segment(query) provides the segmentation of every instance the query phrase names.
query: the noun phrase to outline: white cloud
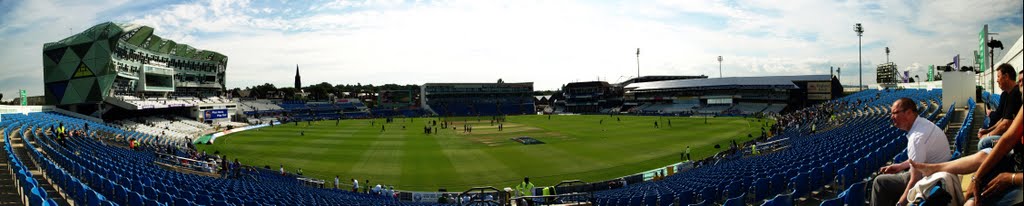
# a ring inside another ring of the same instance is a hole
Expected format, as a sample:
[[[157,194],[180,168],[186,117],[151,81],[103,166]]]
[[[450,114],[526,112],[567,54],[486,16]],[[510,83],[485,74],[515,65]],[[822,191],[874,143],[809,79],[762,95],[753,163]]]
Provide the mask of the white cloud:
[[[723,68],[725,76],[828,74],[828,66],[843,67],[842,83],[857,84],[857,37],[852,30],[853,23],[865,24],[863,59],[865,83],[874,83],[874,65],[885,61],[884,46],[892,48],[891,60],[914,74],[931,64],[943,64],[955,54],[966,56],[975,49],[977,32],[986,22],[1009,45],[1021,34],[1021,2],[1008,0],[903,2],[899,1],[665,1],[642,2],[532,1],[419,1],[408,3],[397,1],[337,1],[316,5],[300,2],[257,2],[224,0],[158,6],[152,9],[120,13],[115,17],[97,17],[77,12],[60,12],[79,8],[42,1],[28,1],[15,10],[46,9],[46,12],[20,12],[5,18],[17,24],[0,28],[0,39],[22,41],[24,46],[3,41],[5,61],[24,69],[5,74],[30,73],[38,77],[41,88],[40,44],[68,36],[60,33],[67,26],[48,26],[30,23],[55,19],[76,19],[71,26],[87,27],[109,18],[152,26],[158,35],[202,49],[214,50],[229,55],[228,87],[243,87],[268,82],[290,87],[295,64],[300,65],[305,85],[323,82],[354,84],[453,82],[532,81],[537,89],[555,89],[566,82],[598,79],[616,82],[637,74],[636,48],[641,48],[640,65],[641,75],[699,75],[718,76],[717,56],[724,56]],[[15,27],[48,32],[45,36],[38,32],[13,32]],[[97,13],[108,7],[89,7]],[[1018,19],[1009,25],[1000,19]]]

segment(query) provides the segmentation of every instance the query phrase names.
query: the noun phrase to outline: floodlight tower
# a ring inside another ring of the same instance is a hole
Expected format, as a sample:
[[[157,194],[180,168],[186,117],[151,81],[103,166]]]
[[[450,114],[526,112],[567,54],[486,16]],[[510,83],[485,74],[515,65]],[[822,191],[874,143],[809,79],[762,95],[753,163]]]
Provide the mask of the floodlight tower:
[[[641,77],[640,76],[640,68],[639,57],[640,51],[638,47],[637,49],[636,55],[637,63],[637,78]]]
[[[722,56],[718,56],[718,58],[717,59],[720,65],[720,78],[722,78],[723,77],[722,72],[722,64],[723,58]]]
[[[890,62],[889,57],[890,51],[889,47],[885,47],[885,51],[887,59],[887,62]]]
[[[858,55],[859,77],[859,90],[863,90],[863,73],[862,62],[861,45],[862,35],[864,31],[863,27],[862,27],[861,23],[856,23],[854,29],[854,30],[857,34],[858,38]]]

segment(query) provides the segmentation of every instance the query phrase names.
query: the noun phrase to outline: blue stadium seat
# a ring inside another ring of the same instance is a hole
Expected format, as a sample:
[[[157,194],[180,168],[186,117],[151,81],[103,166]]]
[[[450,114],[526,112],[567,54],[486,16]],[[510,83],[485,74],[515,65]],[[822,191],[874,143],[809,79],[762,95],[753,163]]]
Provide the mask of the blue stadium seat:
[[[112,199],[115,203],[123,205],[127,205],[128,204],[127,189],[122,186],[115,186],[114,189],[114,194],[112,198]]]
[[[703,200],[697,203],[690,204],[687,206],[708,206],[714,203],[712,202],[714,201],[705,200]]]
[[[31,187],[32,188],[28,190],[31,192],[27,193],[28,194],[29,202],[28,202],[30,206],[37,206],[45,204],[46,199],[41,195],[45,193],[45,192],[41,193],[39,187],[35,187],[34,185],[26,185]]]
[[[128,205],[143,205],[145,201],[141,195],[135,192],[130,192],[129,191],[128,196],[129,194]]]
[[[843,200],[842,197],[836,197],[838,198],[827,199],[821,202],[820,206],[844,206]]]
[[[632,196],[634,197],[629,197],[624,199],[628,201],[628,205],[633,206],[639,206],[643,205],[643,201],[642,197],[638,196]]]
[[[229,204],[227,202],[223,201],[214,201],[212,205],[215,206],[229,206]]]
[[[793,190],[793,194],[792,196],[793,198],[797,198],[802,197],[808,194],[808,173],[799,173],[797,176],[790,179],[791,189]]]
[[[198,195],[193,199],[195,204],[202,205],[210,205],[211,203],[210,197],[205,195]]]
[[[174,202],[174,206],[190,206],[193,204],[190,201],[179,197],[180,198],[175,198]],[[250,204],[245,204],[248,205]]]
[[[793,200],[791,196],[787,194],[780,194],[778,195],[777,195],[772,199],[762,204],[762,206],[793,206]]]
[[[723,206],[744,206],[747,204],[743,201],[745,201],[745,195],[741,195],[739,196],[727,199],[724,204]]]
[[[101,195],[95,192],[89,192],[87,205],[92,206],[97,206],[101,205],[103,201],[106,201],[104,197]]]
[[[696,195],[693,191],[689,190],[685,190],[687,191],[683,191],[676,194],[679,200],[679,204],[682,205],[688,205],[694,202],[695,197],[696,199]]]
[[[674,194],[670,193],[669,193],[659,196],[658,197],[658,204],[663,205],[672,205],[676,198]]]
[[[644,196],[643,206],[644,205],[656,205],[658,202],[658,197],[660,197],[656,194],[648,194]]]
[[[770,179],[766,178],[760,178],[755,181],[754,186],[754,199],[758,200],[762,200],[767,199],[770,192],[771,192],[770,183]]]
[[[848,188],[844,193],[845,200],[844,201],[845,205],[850,206],[863,206],[865,202],[865,185],[866,181],[865,181],[855,183]]]

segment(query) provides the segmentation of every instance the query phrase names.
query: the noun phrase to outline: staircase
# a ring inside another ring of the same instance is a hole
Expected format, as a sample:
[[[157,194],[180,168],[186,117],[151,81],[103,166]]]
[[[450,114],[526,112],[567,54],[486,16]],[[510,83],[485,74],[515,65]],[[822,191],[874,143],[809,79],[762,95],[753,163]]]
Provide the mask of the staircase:
[[[21,201],[18,192],[19,191],[14,185],[16,181],[11,173],[10,162],[7,157],[7,153],[5,149],[0,149],[0,171],[0,206],[19,206],[24,205]],[[0,145],[6,144],[5,140],[2,138],[0,138]]]
[[[23,134],[31,134],[18,131],[13,133],[10,137],[12,150],[14,151],[16,158],[20,160],[27,169],[32,173],[32,177],[38,182],[38,186],[45,190],[48,197],[56,202],[61,206],[68,206],[70,201],[57,191],[57,186],[52,184],[50,180],[44,176],[44,173],[36,163],[34,159],[30,158],[31,154],[25,144],[30,143],[23,140]],[[33,132],[32,130],[27,132]]]
[[[966,138],[967,140],[967,144],[968,148],[966,149],[965,154],[973,154],[977,152],[978,143],[980,140],[977,135],[981,128],[985,118],[987,118],[985,113],[985,109],[987,106],[987,104],[977,104],[980,105],[975,108],[974,118],[973,119],[971,131]]]

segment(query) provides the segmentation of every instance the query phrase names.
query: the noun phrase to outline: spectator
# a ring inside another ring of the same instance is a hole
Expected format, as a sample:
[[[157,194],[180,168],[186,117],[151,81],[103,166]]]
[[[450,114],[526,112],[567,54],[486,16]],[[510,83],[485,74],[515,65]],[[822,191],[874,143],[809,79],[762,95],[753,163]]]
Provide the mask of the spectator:
[[[524,178],[523,182],[515,187],[518,196],[532,196],[532,190],[535,186],[529,181],[529,177],[524,177]]]
[[[1003,91],[1001,95],[1000,102],[996,110],[996,115],[1000,117],[990,128],[980,129],[977,137],[981,139],[978,144],[979,151],[984,149],[993,147],[995,142],[997,141],[1010,125],[1022,104],[1022,95],[1019,87],[1015,83],[1017,77],[1016,72],[1012,66],[1004,63],[997,68],[996,77],[998,85]]]
[[[64,144],[64,139],[66,139],[67,135],[67,131],[65,125],[64,127],[63,123],[59,123],[59,125],[57,128],[57,138],[58,142],[62,145]]]
[[[280,167],[279,172],[280,170],[280,174],[281,176],[285,176],[286,174],[284,167],[283,169],[283,164],[281,164]]]
[[[238,178],[240,175],[241,168],[241,164],[239,162],[237,158],[236,157],[233,163],[233,166],[234,178]]]
[[[335,175],[337,176],[334,179],[334,189],[337,189],[335,190],[339,189],[340,182],[339,181],[339,176]]]
[[[686,157],[688,161],[691,160],[692,160],[691,157],[691,151],[690,146],[687,146],[686,151],[685,150]]]
[[[350,179],[353,181],[352,192],[354,193],[358,193],[359,187],[359,185],[358,180],[357,180],[353,178],[354,179]]]
[[[225,155],[224,158],[221,159],[221,178],[225,178],[228,176],[229,166],[229,162],[227,158],[227,155]]]
[[[363,188],[363,193],[365,194],[369,194],[369,191],[371,187],[370,181],[368,180],[364,180],[364,181],[366,185],[367,186]]]
[[[871,192],[871,205],[906,205],[908,191],[924,176],[921,172],[911,167],[910,161],[929,163],[938,163],[948,161],[951,156],[948,141],[943,131],[930,121],[920,117],[914,101],[908,98],[902,98],[893,103],[891,110],[891,118],[895,127],[908,132],[907,136],[908,142],[907,150],[908,160],[903,162],[883,167],[879,171],[880,175],[875,178]],[[909,172],[903,170],[910,168]]]

